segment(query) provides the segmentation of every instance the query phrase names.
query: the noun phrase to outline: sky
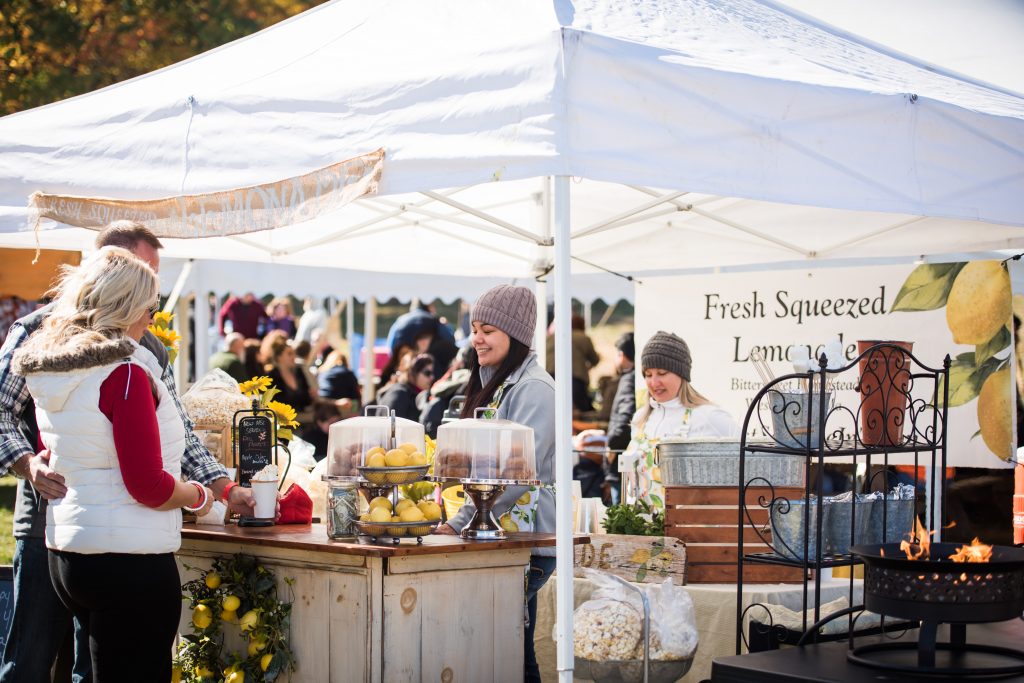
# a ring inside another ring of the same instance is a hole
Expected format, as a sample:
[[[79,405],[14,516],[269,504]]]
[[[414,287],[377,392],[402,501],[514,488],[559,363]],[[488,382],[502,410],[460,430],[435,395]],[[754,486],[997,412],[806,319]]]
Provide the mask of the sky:
[[[778,4],[787,6],[867,39],[889,46],[912,56],[1017,92],[1024,95],[1024,0],[776,0]]]

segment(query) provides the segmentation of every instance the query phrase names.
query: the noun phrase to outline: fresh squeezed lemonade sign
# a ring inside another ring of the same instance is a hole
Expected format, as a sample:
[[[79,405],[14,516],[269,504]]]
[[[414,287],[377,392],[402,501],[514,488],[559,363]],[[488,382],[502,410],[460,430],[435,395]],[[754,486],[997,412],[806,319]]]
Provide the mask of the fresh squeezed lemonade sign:
[[[1014,397],[1010,277],[998,260],[961,263],[804,270],[648,278],[637,289],[636,321],[638,349],[658,329],[677,333],[688,343],[693,357],[692,380],[698,390],[741,421],[762,383],[750,357],[758,349],[775,376],[794,372],[793,360],[807,354],[817,359],[831,340],[840,340],[843,366],[857,358],[857,340],[893,340],[914,342],[913,354],[927,366],[941,368],[945,355],[951,356],[949,423],[947,457],[950,465],[973,467],[1003,467],[1014,451]],[[858,375],[855,368],[842,374],[836,385],[836,403],[855,409],[861,400],[856,388]],[[760,422],[752,418],[748,431],[752,438],[761,435]]]

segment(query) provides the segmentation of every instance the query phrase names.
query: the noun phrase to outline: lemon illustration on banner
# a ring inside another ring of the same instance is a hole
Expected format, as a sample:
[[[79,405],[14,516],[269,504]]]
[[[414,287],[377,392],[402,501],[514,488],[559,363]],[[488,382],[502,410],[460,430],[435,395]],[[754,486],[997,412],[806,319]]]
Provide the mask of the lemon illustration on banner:
[[[1013,301],[1010,276],[1003,261],[973,261],[953,263],[920,265],[911,272],[893,303],[891,312],[929,311],[944,308],[953,343],[974,346],[974,350],[955,355],[950,366],[947,408],[965,406],[975,400],[979,430],[974,436],[980,436],[989,450],[1003,460],[1009,460],[1014,453],[1013,432],[1014,417],[1013,390],[1011,378]],[[939,386],[940,402],[946,388]]]
[[[966,264],[956,277],[950,289],[946,306],[947,323],[957,344],[984,344],[993,339],[1010,320],[1012,312],[1011,280],[1008,272],[999,261],[977,261]]]

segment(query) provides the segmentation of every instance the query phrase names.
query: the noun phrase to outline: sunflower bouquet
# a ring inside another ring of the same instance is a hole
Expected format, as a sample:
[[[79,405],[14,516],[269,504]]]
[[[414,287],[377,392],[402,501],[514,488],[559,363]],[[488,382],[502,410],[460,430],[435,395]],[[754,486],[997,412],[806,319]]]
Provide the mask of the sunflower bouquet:
[[[299,426],[296,413],[293,407],[285,403],[273,400],[280,390],[273,386],[272,381],[269,376],[258,376],[239,384],[239,391],[247,397],[257,401],[257,408],[273,412],[276,416],[278,425],[277,436],[278,440],[290,440],[293,436],[292,428]]]
[[[147,329],[164,345],[167,350],[170,363],[174,363],[178,353],[180,340],[180,335],[170,327],[175,314],[163,311],[153,314],[153,322]]]

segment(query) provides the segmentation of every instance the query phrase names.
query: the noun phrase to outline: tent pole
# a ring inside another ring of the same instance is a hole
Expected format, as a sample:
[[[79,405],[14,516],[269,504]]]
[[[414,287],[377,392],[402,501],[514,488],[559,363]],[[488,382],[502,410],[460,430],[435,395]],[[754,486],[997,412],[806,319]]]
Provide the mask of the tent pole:
[[[363,373],[363,405],[371,404],[375,401],[376,387],[374,382],[375,360],[375,354],[374,350],[377,333],[377,300],[371,296],[366,301],[364,317],[364,339],[363,350],[364,354]]]
[[[189,375],[188,349],[191,337],[189,333],[188,319],[190,314],[189,303],[191,297],[187,294],[177,298],[175,308],[175,319],[173,327],[177,330],[180,336],[179,343],[179,353],[174,364],[174,380],[179,393],[184,393],[187,388],[187,382]]]
[[[539,275],[535,280],[535,290],[537,301],[537,323],[535,331],[534,346],[540,366],[546,370],[550,370],[547,366],[547,306],[548,296],[547,275]],[[532,218],[532,226],[545,241],[550,240],[552,232],[551,193],[551,178],[546,176],[541,179],[541,190],[535,197]],[[538,247],[537,248],[538,256],[537,263],[547,263],[550,255],[550,247]]]
[[[194,310],[194,331],[193,340],[195,351],[195,375],[196,382],[206,374],[210,355],[208,338],[210,322],[209,299],[209,293],[203,278],[205,267],[200,263],[195,263],[193,269],[194,274],[193,283],[193,289],[195,293]],[[188,354],[188,348],[181,348],[179,353]]]
[[[571,429],[572,425],[571,394],[571,373],[565,370],[571,368],[570,325],[565,324],[571,317],[570,278],[570,178],[566,176],[555,176],[553,189],[554,223],[554,287],[555,319],[563,322],[555,327],[555,366],[562,369],[556,381],[555,431],[556,439],[556,529],[557,645],[559,681],[569,683],[573,680],[573,563],[572,488]]]
[[[537,322],[534,340],[534,350],[536,351],[538,364],[545,370],[551,370],[546,365],[547,355],[546,350],[547,339],[546,335],[547,321],[547,281],[535,280],[535,294],[537,301]]]

